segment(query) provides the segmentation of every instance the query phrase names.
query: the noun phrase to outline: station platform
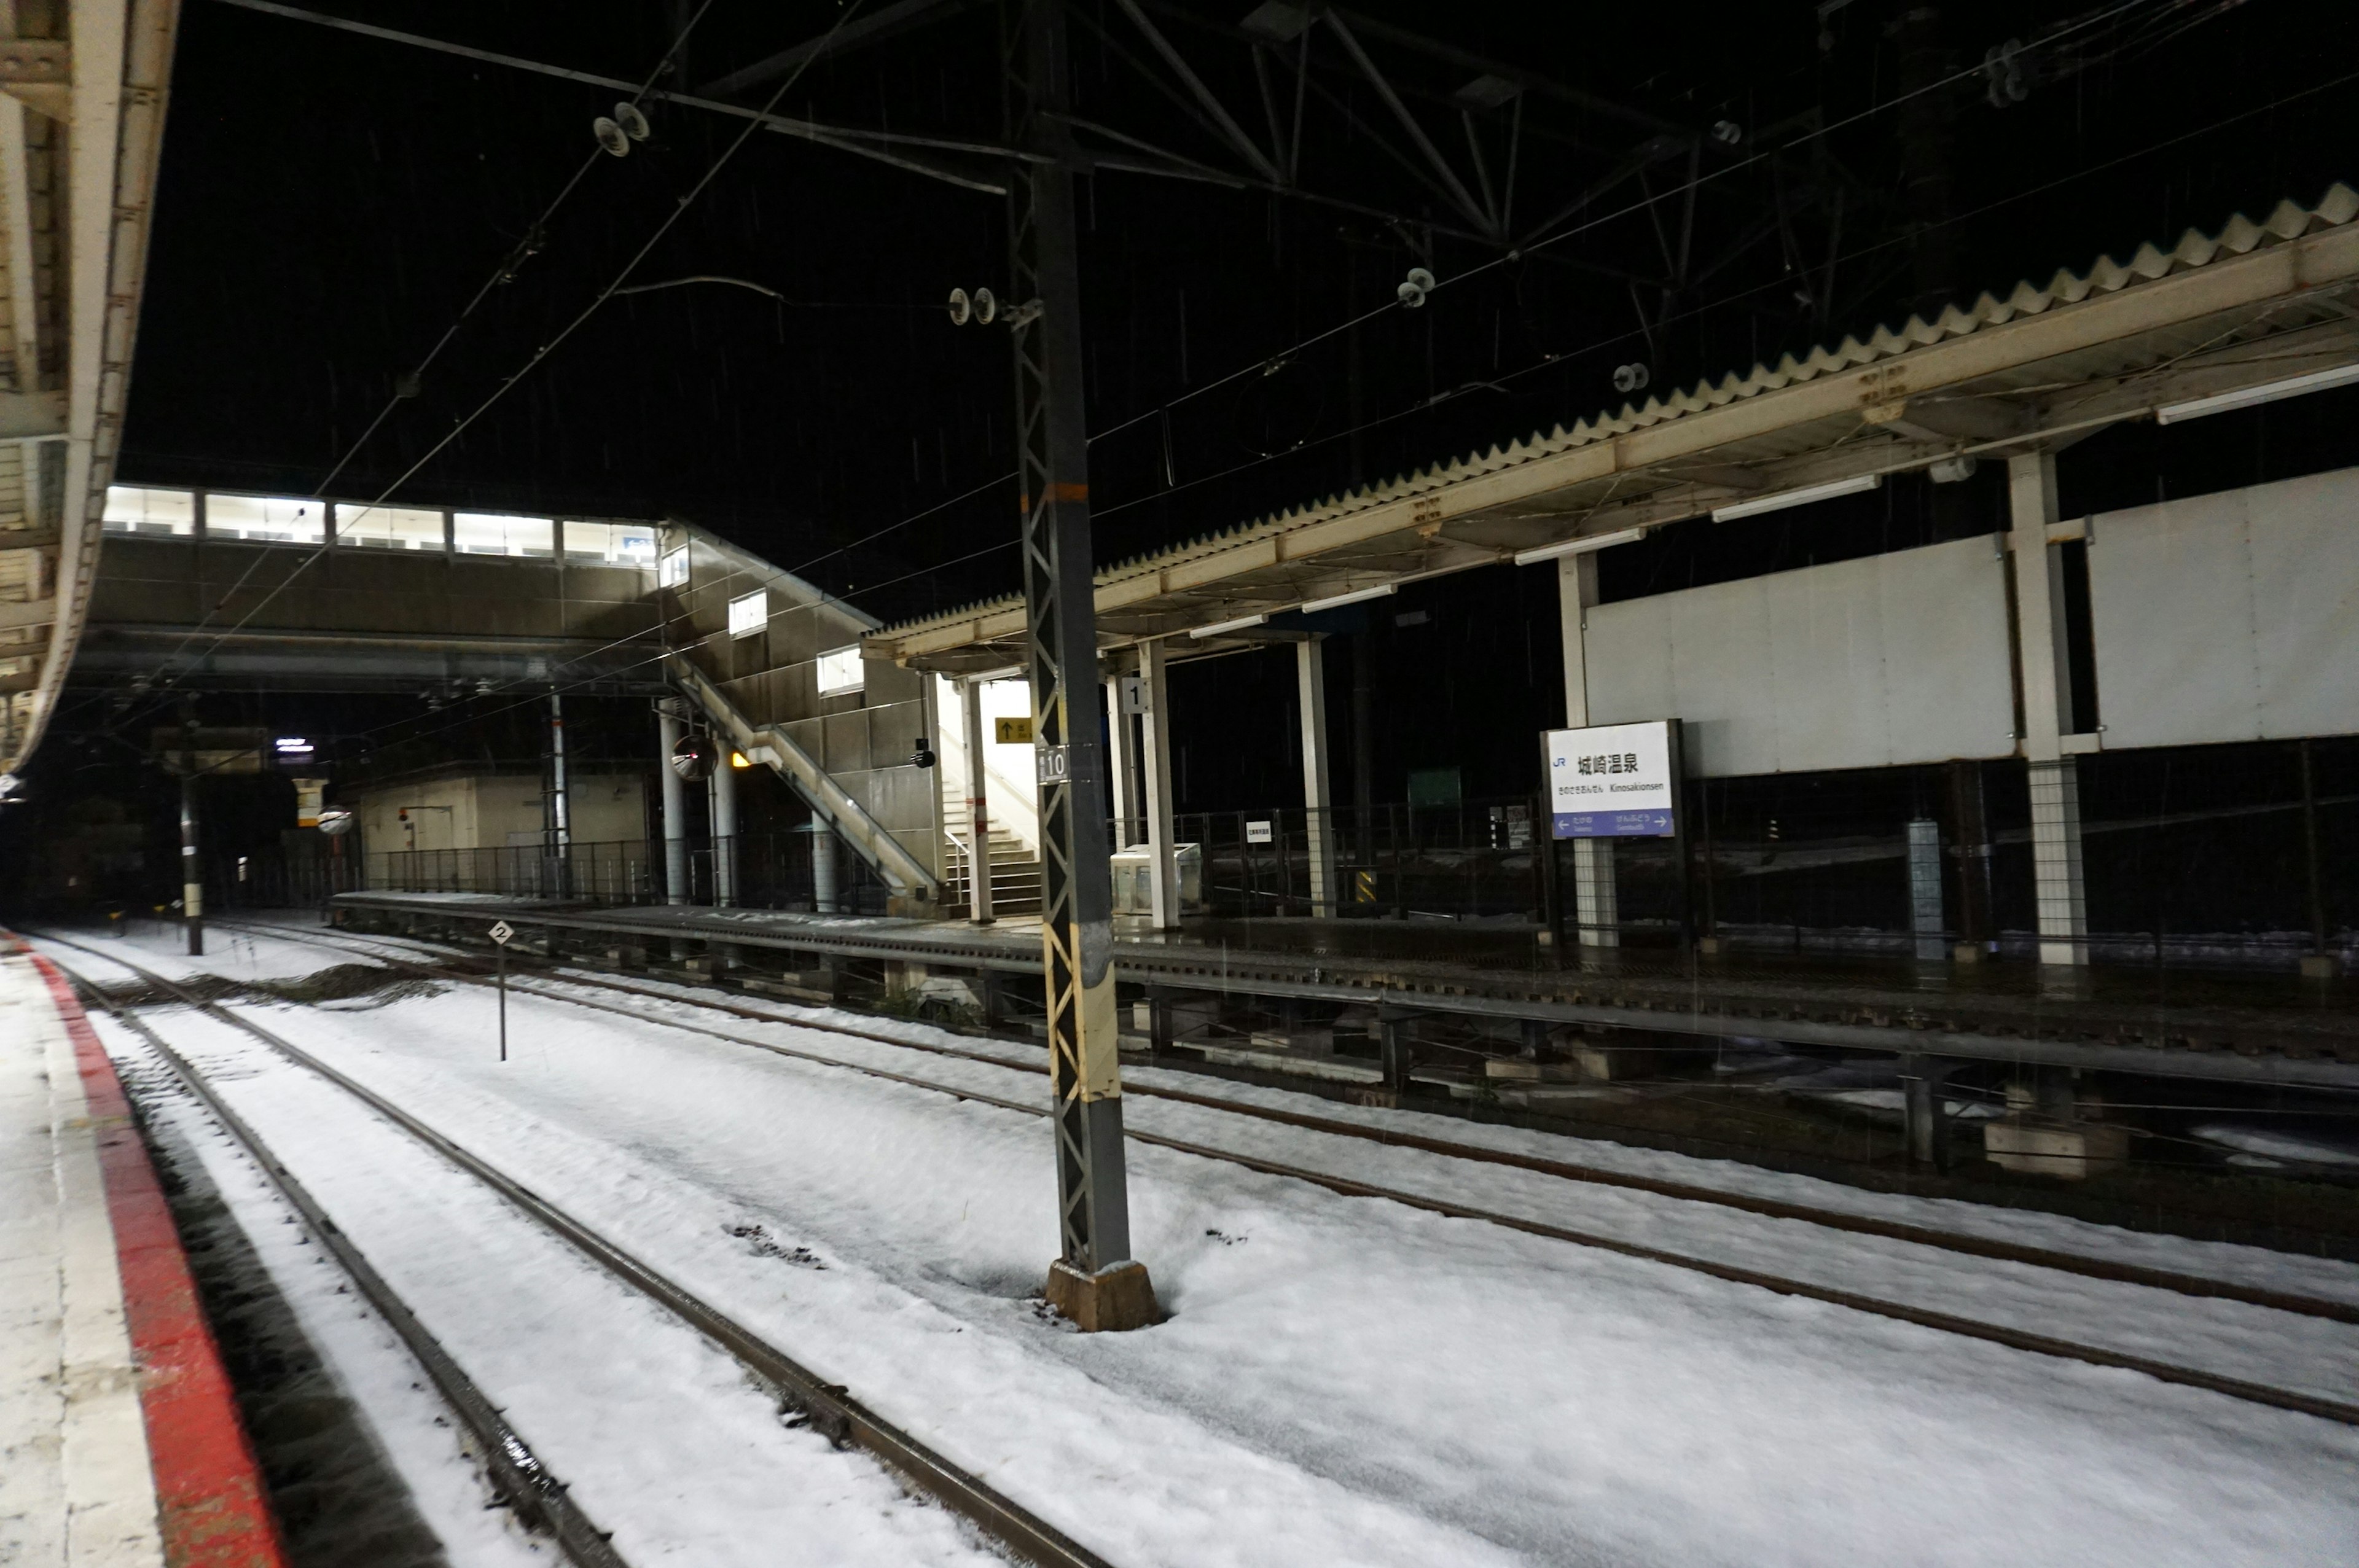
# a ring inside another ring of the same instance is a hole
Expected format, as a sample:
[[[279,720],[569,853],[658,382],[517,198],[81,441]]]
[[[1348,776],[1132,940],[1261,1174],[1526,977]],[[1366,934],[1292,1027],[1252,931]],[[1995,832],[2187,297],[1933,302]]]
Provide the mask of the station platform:
[[[1739,950],[1709,956],[1634,946],[1607,950],[1543,946],[1531,930],[1383,921],[1279,919],[1197,920],[1172,933],[1116,920],[1114,968],[1121,981],[1171,990],[1379,1007],[1402,1014],[1440,1014],[1715,1037],[1743,1036],[1844,1049],[2322,1088],[2359,1088],[2359,982],[2272,974],[2096,966],[2064,971],[2019,961],[1963,964]],[[340,894],[332,903],[345,916],[478,931],[503,918],[528,933],[569,932],[569,941],[725,945],[957,969],[1036,974],[1041,959],[1037,916],[992,924],[671,905],[597,905],[495,894],[372,892]]]
[[[0,931],[0,1561],[16,1568],[275,1568],[283,1559],[261,1479],[168,1206],[111,1063],[61,975]]]

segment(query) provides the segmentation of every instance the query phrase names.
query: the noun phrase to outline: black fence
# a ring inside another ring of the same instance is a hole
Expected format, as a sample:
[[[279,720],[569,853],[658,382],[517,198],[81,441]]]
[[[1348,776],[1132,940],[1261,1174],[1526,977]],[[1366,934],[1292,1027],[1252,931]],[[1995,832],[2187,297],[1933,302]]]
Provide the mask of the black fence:
[[[2019,761],[1690,782],[1684,862],[1669,839],[1620,839],[1614,848],[1619,932],[1633,944],[1672,940],[1683,922],[1737,948],[1898,954],[1966,942],[2011,957],[2037,951],[2029,793]],[[2100,961],[2288,967],[2312,950],[2359,961],[2359,740],[2341,739],[2292,742],[2082,756],[2077,762],[2090,950]],[[1202,847],[1201,912],[1223,919],[1310,915],[1319,907],[1313,863],[1332,866],[1329,917],[1537,926],[1549,912],[1547,820],[1537,797],[1503,797],[1447,805],[1186,813],[1175,822],[1177,840]],[[664,845],[636,840],[575,845],[561,861],[538,847],[351,854],[318,835],[288,833],[283,851],[207,866],[213,907],[311,904],[351,887],[645,903],[665,899]],[[821,902],[810,832],[743,834],[718,857],[710,840],[689,847],[683,867],[691,903],[810,911]],[[833,908],[849,914],[883,914],[886,890],[864,863],[836,845]],[[1940,891],[1939,925],[1919,929],[1910,871],[1910,822],[1935,838]],[[1571,915],[1571,854],[1559,846],[1558,897]],[[1140,842],[1144,822],[1115,822],[1116,844]]]
[[[637,839],[574,844],[560,857],[540,845],[390,851],[367,854],[363,885],[374,891],[492,894],[606,905],[658,903],[668,901],[667,843]],[[687,903],[810,912],[821,907],[812,834],[791,830],[690,843],[679,849]],[[832,911],[849,914],[884,914],[887,891],[864,861],[840,845],[833,855]]]

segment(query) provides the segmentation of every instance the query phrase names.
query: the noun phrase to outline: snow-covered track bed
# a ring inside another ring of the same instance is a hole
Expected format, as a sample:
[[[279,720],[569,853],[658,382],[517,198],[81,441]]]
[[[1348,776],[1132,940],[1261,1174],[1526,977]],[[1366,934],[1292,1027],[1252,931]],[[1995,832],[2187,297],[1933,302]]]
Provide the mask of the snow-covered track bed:
[[[60,965],[86,1002],[98,1005],[141,1040],[197,1098],[264,1173],[365,1300],[390,1327],[433,1383],[446,1408],[472,1435],[495,1490],[526,1524],[552,1535],[568,1560],[585,1568],[624,1568],[625,1561],[577,1502],[441,1344],[333,1221],[307,1188],[191,1064],[134,1012],[118,1005],[77,970]]]
[[[1971,1316],[1925,1304],[1949,1281],[1962,1300],[1976,1293],[1965,1259],[1985,1260],[2016,1276],[2060,1275],[2094,1282],[2124,1300],[2154,1292],[2231,1304],[2211,1328],[2219,1347],[2276,1316],[2359,1325],[2359,1295],[2337,1297],[2048,1247],[1631,1173],[1402,1130],[1374,1118],[1354,1122],[1267,1102],[1283,1095],[1213,1095],[1158,1083],[1126,1082],[1125,1094],[1182,1105],[1217,1119],[1241,1119],[1554,1180],[1618,1188],[1678,1206],[1701,1205],[1865,1239],[1889,1256],[1892,1244],[1961,1259],[1916,1271],[1930,1286],[1915,1302],[1847,1287],[1841,1255],[1818,1271],[1760,1265],[1781,1257],[1783,1226],[1766,1227],[1751,1246],[1712,1251],[1659,1246],[1631,1232],[1574,1227],[1469,1200],[1481,1178],[1422,1191],[1376,1180],[1324,1161],[1307,1164],[1291,1145],[1264,1140],[1256,1151],[1130,1126],[1130,1140],[1322,1187],[1603,1250],[2027,1352],[2131,1371],[2229,1397],[2359,1427],[2359,1392],[2329,1366],[2348,1360],[2349,1344],[2289,1338],[2295,1360],[2306,1342],[2317,1346],[2324,1383],[2304,1390],[2063,1334],[1991,1317]],[[862,1028],[819,1010],[723,999],[695,986],[638,984],[571,970],[560,977],[509,971],[513,989],[1021,1113],[1045,1116],[1044,1104],[989,1092],[1002,1077],[1008,1094],[1030,1093],[1019,1076],[1041,1071],[1021,1044],[977,1040],[962,1045],[921,1026]],[[477,985],[492,983],[480,957],[414,939],[268,927],[271,935],[372,957],[416,974]],[[886,1048],[906,1059],[846,1059],[697,1022],[683,1008],[818,1032]],[[911,1053],[960,1066],[955,1073],[903,1070]],[[2142,1337],[2150,1345],[2177,1337],[2168,1327]],[[2195,1250],[2224,1254],[2245,1250],[2193,1244]],[[630,998],[656,1008],[604,1000],[597,993]]]
[[[835,1449],[863,1449],[890,1474],[874,1478],[943,1504],[1015,1559],[1049,1568],[1112,1568],[1107,1561],[871,1410],[846,1388],[832,1383],[605,1236],[384,1097],[275,1032],[153,968],[60,935],[43,937],[123,969],[200,1015],[236,1031],[351,1098],[445,1164],[495,1192],[509,1212],[596,1266],[607,1278],[651,1303],[735,1361],[772,1400],[797,1413],[790,1429],[808,1428]],[[490,1482],[520,1519],[551,1535],[569,1560],[586,1568],[625,1568],[612,1530],[598,1527],[497,1406],[271,1145],[227,1102],[219,1081],[252,1076],[252,1068],[234,1062],[211,1075],[195,1065],[199,1051],[178,1048],[85,973],[86,965],[60,965],[81,991],[139,1039],[194,1096],[265,1173],[430,1378],[450,1410],[474,1436]],[[873,1533],[876,1562],[986,1562],[998,1560],[953,1530],[922,1520],[910,1529]],[[770,1479],[789,1488],[810,1478],[789,1470]]]

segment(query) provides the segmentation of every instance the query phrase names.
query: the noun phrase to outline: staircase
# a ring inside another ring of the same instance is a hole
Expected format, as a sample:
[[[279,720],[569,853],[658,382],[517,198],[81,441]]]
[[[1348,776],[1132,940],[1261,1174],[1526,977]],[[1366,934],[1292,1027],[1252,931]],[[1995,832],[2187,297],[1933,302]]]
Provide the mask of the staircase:
[[[994,915],[1038,914],[1041,908],[1043,867],[1038,860],[1018,837],[995,824],[990,828],[988,853]],[[942,898],[946,913],[960,913],[971,907],[968,846],[970,839],[968,806],[962,799],[944,802],[946,849]]]

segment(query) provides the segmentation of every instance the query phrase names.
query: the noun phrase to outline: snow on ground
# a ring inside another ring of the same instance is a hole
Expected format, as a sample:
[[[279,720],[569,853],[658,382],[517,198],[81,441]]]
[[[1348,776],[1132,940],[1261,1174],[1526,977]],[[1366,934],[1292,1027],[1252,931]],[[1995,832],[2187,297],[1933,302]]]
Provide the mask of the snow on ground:
[[[975,1563],[995,1562],[946,1510],[914,1501],[865,1455],[838,1452],[818,1433],[784,1426],[774,1404],[723,1351],[603,1273],[336,1087],[260,1050],[241,1034],[205,1017],[177,1012],[158,1018],[164,1032],[300,1177],[398,1292],[635,1563],[772,1564],[783,1554],[813,1563]],[[420,1506],[461,1561],[512,1561],[517,1554],[465,1519],[484,1503],[452,1496],[450,1433],[419,1429],[422,1392],[387,1401],[385,1437],[406,1476],[421,1479]],[[408,1359],[388,1336],[354,1347],[346,1333],[356,1394],[384,1396]],[[299,1228],[270,1223],[249,1183],[251,1234]],[[138,1061],[146,1050],[110,1024],[110,1046]],[[178,1114],[203,1117],[191,1102]]]
[[[1038,1119],[525,995],[510,996],[511,1063],[495,1061],[491,997],[467,988],[362,1012],[260,1007],[253,1013],[433,1121],[1125,1564],[1287,1562],[1639,1563],[2345,1563],[2359,1534],[2359,1433],[2320,1421],[1903,1325],[1145,1146],[1132,1150],[1134,1232],[1173,1320],[1132,1336],[1077,1336],[1041,1318],[1029,1300],[1055,1245],[1047,1126]],[[1943,1311],[2028,1316],[2046,1331],[2132,1345],[2172,1359],[2231,1357],[2275,1380],[2348,1387],[2351,1331],[2131,1288],[2074,1281],[1712,1209],[1260,1124],[1136,1097],[1131,1121],[1221,1143],[1678,1248],[1712,1242],[1782,1271],[1830,1267],[1851,1289],[1931,1295]],[[743,1031],[1009,1096],[1011,1074],[794,1028],[727,1021]],[[285,1097],[284,1125],[340,1125],[314,1079],[223,1037],[238,1095]],[[1609,1150],[1684,1180],[1718,1164],[1471,1125],[1451,1133],[1601,1164]],[[374,1188],[379,1142],[316,1133],[309,1158],[366,1167],[337,1181],[358,1202]],[[1751,1172],[1802,1202],[1843,1189]],[[1881,1211],[1946,1225],[1968,1205]],[[2190,1268],[2182,1242],[2141,1260]]]
[[[189,956],[178,924],[126,919],[115,935],[77,929],[60,933],[102,954],[119,946],[129,960],[176,979],[204,973],[236,980],[266,980],[300,978],[336,963],[371,963],[364,954],[329,957],[316,945],[265,934],[244,925],[209,924],[204,935],[207,952],[201,957]],[[72,966],[83,959],[82,950],[61,946],[49,951],[58,961]],[[109,984],[130,978],[120,974],[95,977]],[[316,919],[294,929],[316,929]]]
[[[1284,1089],[1233,1082],[1181,1070],[1125,1066],[1125,1085],[1174,1089],[1234,1103],[1277,1108],[1376,1129],[1407,1131],[1478,1147],[1749,1196],[1766,1198],[2147,1267],[2180,1271],[2359,1304],[2359,1265],[2253,1247],[2124,1229],[2063,1216],[1951,1199],[1876,1192],[1810,1176],[1777,1172],[1748,1164],[1495,1124],[1440,1120],[1427,1113],[1353,1106]],[[1044,1071],[1045,1053],[1038,1046],[946,1033],[929,1025],[831,1009],[730,996],[731,1005],[771,1011],[783,1020],[805,1020],[987,1054],[1029,1074]],[[886,1053],[868,1056],[861,1041],[821,1034],[801,1041],[801,1047],[878,1065],[896,1060]],[[669,1010],[657,1002],[636,1001],[651,1012],[730,1030],[743,1023],[687,1005]],[[694,986],[638,976],[631,983],[677,996],[685,1003],[719,993]],[[577,994],[607,1003],[618,999],[585,986]],[[951,1080],[931,1060],[916,1072]],[[1133,1123],[1147,1096],[1131,1102]]]
[[[145,1115],[196,1159],[253,1247],[272,1291],[288,1303],[302,1331],[342,1391],[366,1418],[393,1467],[453,1563],[485,1568],[553,1564],[564,1561],[551,1541],[527,1533],[508,1511],[487,1507],[492,1496],[479,1467],[459,1446],[460,1435],[419,1365],[301,1227],[291,1205],[288,1205],[234,1141],[129,1031],[99,1010],[90,1019]]]

